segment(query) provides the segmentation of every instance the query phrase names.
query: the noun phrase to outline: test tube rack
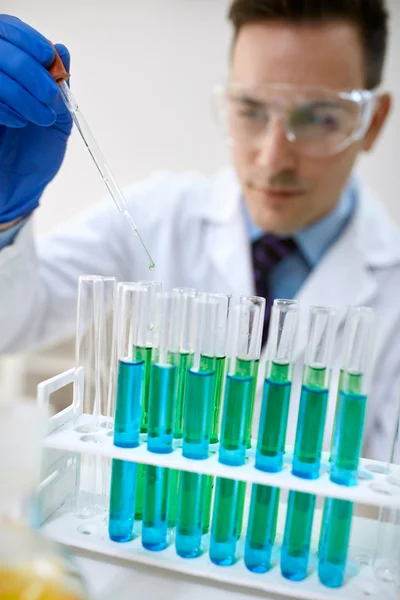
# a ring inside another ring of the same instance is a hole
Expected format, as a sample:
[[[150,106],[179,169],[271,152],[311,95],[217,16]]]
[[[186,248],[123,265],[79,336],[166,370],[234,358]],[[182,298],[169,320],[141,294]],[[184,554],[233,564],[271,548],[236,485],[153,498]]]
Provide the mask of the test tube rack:
[[[271,485],[287,491],[292,490],[341,499],[368,506],[400,509],[400,487],[391,483],[390,475],[397,467],[365,459],[360,461],[358,486],[351,487],[340,486],[329,481],[326,455],[321,477],[315,480],[301,479],[291,474],[289,453],[281,473],[265,473],[254,468],[254,451],[249,449],[245,466],[231,467],[218,463],[216,450],[205,460],[193,460],[183,457],[179,447],[170,454],[156,454],[148,451],[145,442],[133,450],[114,447],[112,436],[104,434],[85,435],[74,430],[73,423],[82,412],[84,381],[83,368],[69,370],[38,385],[38,404],[48,410],[51,394],[68,385],[73,384],[72,405],[48,419],[40,493],[43,519],[42,530],[47,536],[80,552],[96,553],[105,561],[119,559],[125,563],[133,562],[210,580],[231,586],[238,586],[270,593],[287,598],[310,600],[346,599],[363,600],[380,596],[386,600],[398,600],[398,588],[374,579],[371,563],[378,521],[364,517],[354,517],[349,560],[351,573],[346,584],[337,590],[325,587],[319,582],[315,567],[317,538],[313,539],[313,556],[308,577],[303,582],[290,582],[281,576],[278,560],[270,571],[264,574],[255,574],[247,570],[241,558],[231,567],[216,566],[209,560],[207,551],[197,559],[185,559],[178,557],[173,544],[161,552],[152,552],[142,548],[140,536],[125,544],[110,541],[107,532],[107,525],[104,513],[85,520],[80,519],[73,514],[70,501],[76,480],[76,469],[80,467],[82,455],[113,458],[243,481],[249,483]],[[277,558],[284,524],[285,507],[281,505],[278,522]],[[319,531],[321,515],[317,508],[313,526]]]

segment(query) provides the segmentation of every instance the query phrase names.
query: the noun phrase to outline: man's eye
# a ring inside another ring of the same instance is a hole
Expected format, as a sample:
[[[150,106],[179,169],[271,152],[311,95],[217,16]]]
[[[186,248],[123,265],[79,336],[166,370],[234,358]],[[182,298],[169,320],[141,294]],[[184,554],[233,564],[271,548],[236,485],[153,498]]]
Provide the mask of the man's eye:
[[[262,108],[258,107],[241,107],[238,112],[239,116],[252,120],[265,120],[266,118],[266,114],[264,110]]]

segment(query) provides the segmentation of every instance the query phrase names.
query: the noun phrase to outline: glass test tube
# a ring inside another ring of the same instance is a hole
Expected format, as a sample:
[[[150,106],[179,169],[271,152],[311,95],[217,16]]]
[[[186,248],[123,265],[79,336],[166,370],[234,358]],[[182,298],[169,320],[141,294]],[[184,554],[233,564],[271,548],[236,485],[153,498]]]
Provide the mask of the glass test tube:
[[[367,401],[372,373],[372,361],[376,319],[374,310],[366,307],[349,307],[347,315],[344,334],[344,347],[340,377],[332,444],[331,471],[330,477],[333,482],[344,485],[356,485],[358,465],[362,446]]]
[[[293,300],[283,300],[279,299],[274,301],[272,309],[266,352],[267,361],[259,428],[255,467],[260,470],[272,472],[278,472],[282,470],[285,447],[293,373],[294,348],[298,321],[298,303]]]
[[[201,542],[202,540],[204,515],[205,491],[206,476],[183,471],[180,477],[179,495],[178,506],[176,532],[176,551],[178,555],[184,558],[197,558],[202,552]]]
[[[319,477],[320,463],[324,433],[330,381],[332,354],[334,343],[336,328],[335,310],[327,307],[310,307],[310,313],[308,341],[306,350],[297,427],[292,471],[294,475],[308,479],[315,479]]]
[[[132,354],[134,360],[144,360],[144,383],[142,403],[141,426],[140,432],[147,435],[148,415],[148,411],[150,388],[152,350],[154,342],[154,328],[156,297],[158,293],[161,293],[162,286],[160,282],[142,280],[137,283],[145,292],[145,296],[140,304],[138,308],[138,317],[133,349]],[[137,473],[135,520],[141,521],[143,514],[144,492],[146,471],[147,467],[143,464],[138,464]]]
[[[141,433],[147,433],[148,421],[148,411],[150,387],[152,350],[154,345],[154,334],[155,330],[154,326],[156,303],[156,299],[162,288],[161,283],[153,281],[146,281],[142,280],[137,284],[147,292],[142,298],[142,302],[138,307],[138,315],[136,333],[132,350],[134,360],[143,360],[145,364],[145,378],[142,407],[141,424]]]
[[[172,446],[174,419],[174,407],[176,395],[176,375],[179,368],[172,362],[179,348],[180,320],[180,307],[182,298],[176,292],[157,294],[154,345],[151,372],[150,397],[148,411],[148,431],[147,446],[149,451],[157,453],[170,453],[174,450]],[[175,471],[159,467],[147,466],[145,485],[142,536],[142,543],[145,548],[156,551],[165,548],[168,543],[168,530],[169,522],[173,516],[168,508],[171,498],[170,481],[176,487]]]
[[[195,314],[196,318],[195,335],[195,350],[192,368],[188,370],[187,379],[184,420],[182,453],[185,457],[197,460],[208,458],[212,413],[212,403],[214,396],[216,377],[216,339],[214,334],[216,330],[218,304],[211,295],[202,293],[197,295],[195,302]]]
[[[209,553],[210,559],[213,563],[222,566],[231,566],[236,560],[236,549],[237,541],[240,537],[242,525],[246,487],[245,483],[240,481],[223,478],[217,478],[214,502]]]
[[[144,381],[144,360],[133,360],[132,355],[133,340],[137,323],[138,314],[137,310],[146,291],[134,284],[122,283],[118,285],[118,303],[117,307],[118,317],[117,339],[118,373],[116,408],[114,424],[114,445],[120,447],[131,448],[139,446],[141,409]],[[114,541],[125,542],[133,539],[133,532],[135,512],[135,498],[137,467],[135,463],[113,459],[112,464],[110,495],[109,522],[109,537]]]
[[[306,493],[290,491],[289,495],[283,542],[281,550],[281,571],[283,576],[288,579],[294,581],[300,581],[306,578],[308,570],[308,565],[313,521],[316,497]]]
[[[83,276],[79,278],[78,291],[77,318],[77,328],[75,350],[75,366],[84,368],[84,385],[83,396],[76,407],[75,430],[83,434],[81,439],[88,443],[98,443],[108,431],[105,426],[109,420],[108,405],[108,398],[113,389],[113,374],[115,370],[113,347],[113,318],[116,284],[116,278],[93,276]],[[100,512],[107,511],[110,469],[110,460],[89,453],[74,459],[75,485],[72,502],[75,514],[80,518],[89,518]]]
[[[344,347],[340,377],[332,444],[331,469],[330,479],[338,484],[350,486],[357,485],[357,472],[363,437],[367,398],[371,377],[372,356],[373,352],[372,348],[375,329],[375,314],[372,309],[364,307],[349,307],[344,332]],[[320,537],[318,574],[321,582],[328,587],[335,588],[340,587],[344,584],[353,511],[353,504],[346,501],[330,498],[325,501],[325,505]]]
[[[320,463],[328,399],[332,352],[335,333],[335,310],[325,307],[311,307],[310,312],[309,333],[305,359],[293,463],[293,474],[308,479],[313,479],[319,476]],[[307,575],[315,501],[315,495],[291,491],[289,496],[283,543],[281,553],[281,571],[283,576],[294,581],[303,580]]]
[[[175,440],[181,440],[183,436],[183,427],[184,405],[186,394],[187,374],[193,363],[194,347],[194,301],[197,292],[194,288],[176,287],[171,290],[180,297],[180,336],[179,349],[173,358],[173,362],[177,366],[176,385],[175,411],[173,436]],[[170,470],[169,484],[168,527],[172,530],[176,525],[178,506],[178,496],[181,473],[179,470]]]
[[[248,298],[242,297],[240,303],[234,307],[230,314],[228,350],[228,367],[225,388],[219,457],[220,463],[236,466],[244,465],[245,456],[251,430],[257,374],[261,348],[261,340],[265,307],[265,299],[256,297]]]
[[[342,586],[345,580],[345,575],[351,528],[353,512],[353,503],[348,501],[332,498],[326,498],[324,507],[319,546],[319,552],[318,575],[322,584],[331,588],[337,588]]]
[[[195,301],[195,337],[193,365],[188,371],[185,404],[182,451],[184,456],[194,459],[207,459],[210,438],[213,402],[215,397],[216,377],[216,336],[219,302],[210,294],[198,294]],[[205,512],[209,506],[208,498],[210,477],[186,472],[182,472],[180,477],[179,496],[179,506],[176,533],[176,550],[179,555],[185,558],[193,558],[201,554],[201,543],[203,532],[203,522],[208,517]]]
[[[231,295],[219,293],[214,293],[209,296],[217,301],[218,305],[217,312],[217,324],[215,334],[216,370],[216,379],[214,393],[214,397],[212,401],[212,419],[210,439],[211,444],[219,442],[220,421],[222,396],[224,389],[227,346],[228,324],[228,319]],[[202,355],[202,362],[205,366],[209,357]]]
[[[400,589],[400,509],[381,507],[379,516],[378,533],[375,549],[373,563],[374,574],[378,582],[382,582],[396,586]],[[400,402],[397,408],[397,413],[394,425],[394,432],[387,469],[388,474],[387,482],[395,488],[400,486]]]
[[[110,380],[110,371],[113,365],[112,342],[112,335],[108,336],[109,328],[107,321],[112,315],[117,282],[116,278],[96,276],[80,276],[78,286],[77,329],[75,349],[75,360],[76,368],[84,367],[84,392],[82,414],[78,415],[74,425],[75,430],[84,433],[94,433],[99,431],[106,417],[108,400],[108,391]]]
[[[213,493],[215,482],[215,478],[211,476],[204,476],[205,479],[204,484],[204,499],[203,522],[202,531],[204,535],[208,533],[210,528],[211,515],[212,501]]]
[[[181,298],[173,292],[172,293],[157,294],[156,307],[156,314],[154,332],[154,344],[151,371],[151,378],[148,411],[148,429],[147,446],[149,451],[157,453],[170,453],[174,450],[172,446],[173,434],[175,401],[176,397],[176,377],[178,369],[173,360],[179,346],[180,304]]]
[[[271,557],[273,548],[275,541],[279,505],[280,489],[274,487],[254,484],[252,487],[252,492],[248,523],[244,557],[245,564],[248,569],[256,573],[266,573],[271,567]]]
[[[114,446],[132,448],[139,446],[141,411],[144,383],[144,360],[136,360],[132,359],[133,338],[137,317],[137,309],[145,293],[137,284],[121,283],[118,287],[118,322],[117,345],[118,367],[116,406],[114,422]]]
[[[168,544],[168,515],[169,485],[170,469],[151,465],[147,465],[145,480],[144,502],[142,532],[142,544],[144,548],[154,551],[159,551],[165,549]]]
[[[175,363],[178,367],[176,393],[175,408],[174,439],[182,439],[183,435],[184,404],[186,395],[187,376],[188,370],[193,366],[194,346],[194,307],[196,292],[195,288],[182,288],[176,287],[172,291],[180,296],[180,309],[181,313],[180,318],[180,338],[179,349],[174,358]]]

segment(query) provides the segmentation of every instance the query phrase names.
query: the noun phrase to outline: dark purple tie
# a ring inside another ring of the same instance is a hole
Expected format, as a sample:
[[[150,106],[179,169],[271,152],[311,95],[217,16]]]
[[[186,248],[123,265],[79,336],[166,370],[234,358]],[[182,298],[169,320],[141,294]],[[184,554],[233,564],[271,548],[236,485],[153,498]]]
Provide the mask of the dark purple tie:
[[[266,233],[263,237],[257,240],[252,243],[252,251],[253,267],[256,295],[266,298],[266,303],[264,325],[262,340],[263,347],[267,339],[270,314],[274,298],[270,290],[269,282],[271,270],[281,261],[296,250],[296,242],[291,238],[282,239]]]

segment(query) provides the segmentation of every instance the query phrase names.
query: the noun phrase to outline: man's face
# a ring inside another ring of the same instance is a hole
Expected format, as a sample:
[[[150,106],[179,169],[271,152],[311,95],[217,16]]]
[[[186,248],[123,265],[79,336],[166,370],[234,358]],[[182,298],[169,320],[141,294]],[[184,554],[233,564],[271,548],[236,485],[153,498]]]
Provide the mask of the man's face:
[[[278,117],[270,120],[260,143],[251,147],[239,140],[232,143],[233,160],[252,219],[263,230],[282,235],[290,234],[317,220],[333,209],[350,174],[357,156],[363,145],[363,141],[354,142],[342,152],[327,156],[306,156],[287,139],[283,119]],[[260,89],[279,84],[290,87],[324,88],[336,92],[363,89],[365,84],[363,52],[358,33],[355,27],[342,22],[319,25],[293,25],[279,22],[246,25],[239,31],[233,52],[231,70],[231,81],[250,89]]]

